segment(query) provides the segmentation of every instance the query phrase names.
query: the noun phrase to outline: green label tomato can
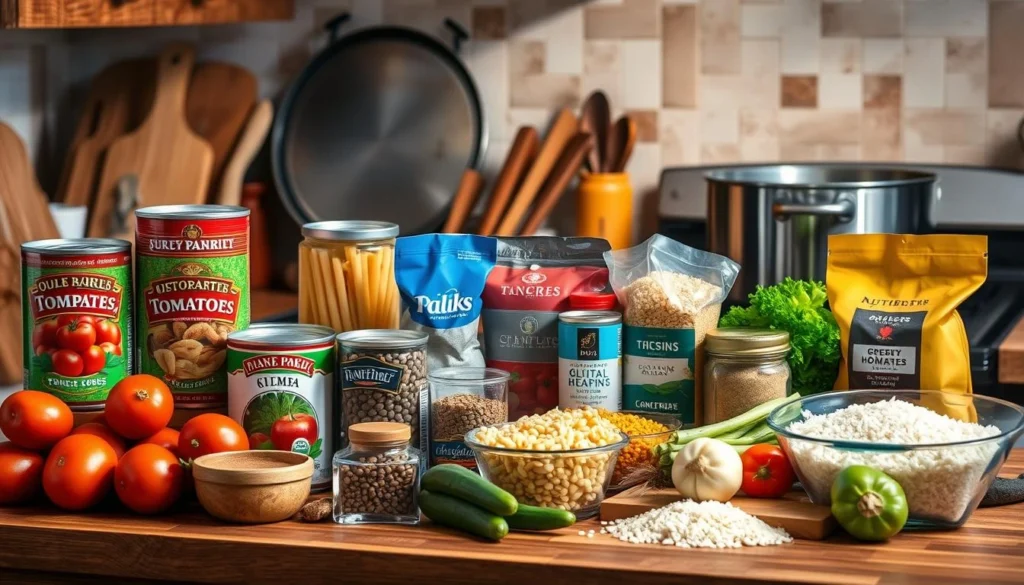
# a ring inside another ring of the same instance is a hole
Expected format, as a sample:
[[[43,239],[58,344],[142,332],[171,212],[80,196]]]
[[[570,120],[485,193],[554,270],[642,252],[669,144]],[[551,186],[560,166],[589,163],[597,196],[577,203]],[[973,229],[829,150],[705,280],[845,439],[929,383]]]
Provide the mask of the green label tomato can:
[[[243,207],[214,205],[174,205],[144,208],[136,211],[137,224],[136,238],[138,371],[165,379],[174,394],[176,409],[224,407],[227,401],[226,346],[228,333],[247,328],[250,318],[249,264],[249,210]]]
[[[559,314],[558,321],[559,387],[559,408],[574,408],[588,406],[615,411],[622,410],[622,315],[612,311],[570,311]]]
[[[80,411],[101,410],[111,387],[132,372],[132,306],[131,247],[129,242],[115,239],[82,238],[32,241],[21,245],[24,388],[48,392],[63,400],[71,409]]]
[[[335,335],[332,328],[317,325],[263,324],[229,334],[227,343],[228,412],[247,432],[250,449],[269,449],[299,452],[310,456],[314,460],[313,490],[322,490],[331,487],[331,458],[334,452],[335,422],[334,386],[335,354]]]

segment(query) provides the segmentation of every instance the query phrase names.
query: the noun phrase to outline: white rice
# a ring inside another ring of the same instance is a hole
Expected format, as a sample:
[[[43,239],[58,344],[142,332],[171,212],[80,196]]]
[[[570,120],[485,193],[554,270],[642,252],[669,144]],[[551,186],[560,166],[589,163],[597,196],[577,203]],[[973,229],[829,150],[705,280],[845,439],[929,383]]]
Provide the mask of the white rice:
[[[832,483],[839,472],[850,465],[861,464],[878,468],[898,481],[906,493],[911,517],[949,522],[960,520],[970,504],[989,463],[999,447],[994,442],[962,447],[889,452],[848,451],[790,438],[789,445],[796,466],[801,470],[804,486],[815,502],[829,502]],[[823,415],[804,414],[805,420],[793,423],[787,429],[792,432],[815,438],[897,444],[937,444],[989,437],[999,434],[999,428],[956,420],[909,402],[894,399],[868,404],[857,404]]]
[[[610,534],[621,541],[639,544],[658,544],[689,548],[739,548],[743,546],[767,546],[793,542],[785,530],[771,527],[761,520],[729,504],[711,501],[697,503],[691,500],[683,500],[630,518],[609,522],[601,530],[601,534]]]

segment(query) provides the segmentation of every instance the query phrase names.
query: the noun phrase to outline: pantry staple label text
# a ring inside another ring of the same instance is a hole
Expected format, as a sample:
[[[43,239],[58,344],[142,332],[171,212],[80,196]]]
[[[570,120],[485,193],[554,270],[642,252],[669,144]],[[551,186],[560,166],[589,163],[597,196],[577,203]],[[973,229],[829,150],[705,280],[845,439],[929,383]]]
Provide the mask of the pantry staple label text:
[[[694,329],[668,329],[632,326],[626,325],[623,364],[623,409],[645,412],[670,414],[679,417],[684,425],[694,423],[695,407],[694,373],[695,339]]]

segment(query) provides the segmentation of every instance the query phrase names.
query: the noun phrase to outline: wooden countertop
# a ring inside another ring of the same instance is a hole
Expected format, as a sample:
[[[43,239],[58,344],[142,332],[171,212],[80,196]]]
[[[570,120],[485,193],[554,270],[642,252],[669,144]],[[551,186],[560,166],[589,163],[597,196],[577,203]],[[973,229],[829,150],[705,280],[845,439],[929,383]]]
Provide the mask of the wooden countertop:
[[[640,583],[645,585],[693,583],[733,584],[754,582],[853,585],[923,583],[930,585],[972,583],[1020,583],[1024,579],[1024,504],[978,510],[963,529],[945,532],[906,532],[883,544],[859,544],[842,535],[823,542],[797,541],[790,545],[722,551],[625,544],[606,536],[579,537],[578,530],[600,529],[593,519],[559,532],[541,535],[513,534],[500,543],[486,543],[449,530],[432,527],[339,526],[329,522],[313,525],[290,522],[252,527],[224,525],[197,511],[147,519],[120,513],[65,514],[50,508],[0,509],[0,575],[18,576],[17,582],[55,583],[59,571],[95,576],[73,576],[74,582],[103,582],[154,579],[186,580],[211,583],[371,583],[378,584],[443,583],[475,585],[486,582],[603,584]],[[1007,476],[1024,472],[1024,450],[1018,450],[1002,470]],[[26,571],[48,571],[47,576],[38,579]]]

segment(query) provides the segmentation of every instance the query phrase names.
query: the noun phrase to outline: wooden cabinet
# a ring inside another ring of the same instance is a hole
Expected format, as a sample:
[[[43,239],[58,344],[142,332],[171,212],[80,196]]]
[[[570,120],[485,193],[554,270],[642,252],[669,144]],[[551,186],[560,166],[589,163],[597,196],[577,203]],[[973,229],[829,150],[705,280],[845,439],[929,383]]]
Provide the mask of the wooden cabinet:
[[[101,27],[189,25],[289,19],[294,16],[294,0],[0,0],[0,28],[78,28]]]

